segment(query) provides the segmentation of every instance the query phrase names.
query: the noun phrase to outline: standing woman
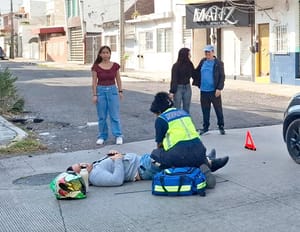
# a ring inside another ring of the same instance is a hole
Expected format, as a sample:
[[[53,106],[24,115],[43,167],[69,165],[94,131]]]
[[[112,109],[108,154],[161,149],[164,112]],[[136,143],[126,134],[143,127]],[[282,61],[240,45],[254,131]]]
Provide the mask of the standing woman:
[[[122,84],[119,71],[120,65],[116,63],[110,61],[111,55],[111,51],[110,47],[106,46],[102,46],[98,52],[98,56],[95,61],[92,67],[92,86],[93,96],[92,100],[95,105],[96,103],[98,118],[98,125],[99,133],[96,144],[100,145],[104,143],[108,138],[108,128],[106,119],[108,114],[110,118],[112,134],[116,139],[116,144],[123,144],[123,140],[121,128],[119,108],[120,108],[120,101],[123,97]]]
[[[189,48],[181,48],[178,54],[178,58],[175,64],[173,65],[172,70],[171,81],[169,95],[171,99],[173,99],[174,103],[174,107],[178,109],[181,109],[181,105],[182,105],[182,109],[189,113],[192,93],[191,89],[190,78],[194,78],[194,66],[191,61],[190,58],[191,57],[190,50]]]

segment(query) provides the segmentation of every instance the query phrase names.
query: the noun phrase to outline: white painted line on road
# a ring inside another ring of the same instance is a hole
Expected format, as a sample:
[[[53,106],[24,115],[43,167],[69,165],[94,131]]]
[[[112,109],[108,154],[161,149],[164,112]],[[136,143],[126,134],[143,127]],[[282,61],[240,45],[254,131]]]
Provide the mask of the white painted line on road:
[[[87,122],[87,126],[97,126],[98,124],[98,122]]]

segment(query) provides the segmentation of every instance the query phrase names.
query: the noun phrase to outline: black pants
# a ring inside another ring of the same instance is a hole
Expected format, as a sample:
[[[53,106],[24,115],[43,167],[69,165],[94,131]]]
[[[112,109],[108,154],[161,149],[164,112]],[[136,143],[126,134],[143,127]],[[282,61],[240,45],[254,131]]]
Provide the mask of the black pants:
[[[200,139],[193,139],[195,140],[180,142],[172,148],[166,152],[163,148],[158,148],[153,150],[150,157],[162,165],[159,167],[163,169],[173,167],[200,167],[203,163],[208,165],[208,161],[206,157],[206,149]]]
[[[222,106],[221,94],[219,97],[215,97],[215,91],[209,92],[205,92],[201,91],[200,102],[203,115],[203,128],[208,129],[210,125],[210,116],[211,104],[213,105],[217,118],[217,123],[219,127],[223,127],[224,125],[224,120]]]

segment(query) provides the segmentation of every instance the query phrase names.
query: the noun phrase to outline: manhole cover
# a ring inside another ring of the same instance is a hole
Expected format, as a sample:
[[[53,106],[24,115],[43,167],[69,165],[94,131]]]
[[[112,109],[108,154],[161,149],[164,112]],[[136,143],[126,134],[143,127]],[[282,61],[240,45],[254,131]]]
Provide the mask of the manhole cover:
[[[54,173],[46,173],[40,174],[24,177],[19,178],[13,181],[13,184],[34,185],[45,185],[50,183],[56,176],[60,174],[60,172],[56,172]]]

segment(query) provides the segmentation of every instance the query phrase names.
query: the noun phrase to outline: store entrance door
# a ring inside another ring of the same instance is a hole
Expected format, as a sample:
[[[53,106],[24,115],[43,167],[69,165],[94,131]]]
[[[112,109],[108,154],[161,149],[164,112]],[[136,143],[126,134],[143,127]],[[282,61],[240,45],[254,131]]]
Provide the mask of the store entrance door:
[[[260,57],[259,64],[259,72],[260,76],[269,76],[270,72],[270,60],[269,41],[269,24],[260,24],[258,25],[259,35],[259,59]]]

